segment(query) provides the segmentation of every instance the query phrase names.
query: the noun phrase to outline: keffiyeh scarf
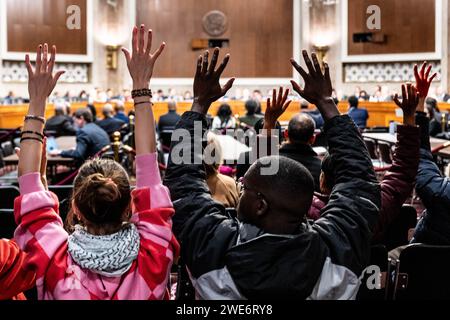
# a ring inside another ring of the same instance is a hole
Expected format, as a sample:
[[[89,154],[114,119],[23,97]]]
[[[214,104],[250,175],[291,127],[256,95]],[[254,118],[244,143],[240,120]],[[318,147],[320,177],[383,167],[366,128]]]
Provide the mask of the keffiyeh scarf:
[[[130,224],[125,226],[122,230],[114,234],[103,236],[98,236],[88,233],[84,227],[77,225],[73,234],[69,236],[68,243],[68,250],[73,260],[82,268],[86,269],[104,276],[113,277],[120,277],[130,269],[133,262],[138,256],[140,241],[139,234],[134,224]]]

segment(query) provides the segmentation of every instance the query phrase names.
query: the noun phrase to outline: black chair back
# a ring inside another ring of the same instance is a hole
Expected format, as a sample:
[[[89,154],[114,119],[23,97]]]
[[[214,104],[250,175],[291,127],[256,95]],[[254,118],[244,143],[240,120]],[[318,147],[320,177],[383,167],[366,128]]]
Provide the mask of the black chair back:
[[[379,159],[377,154],[376,151],[376,141],[372,139],[368,138],[364,138],[364,142],[369,152],[370,157],[374,160],[378,160]]]
[[[14,153],[14,149],[13,145],[11,141],[9,141],[1,143],[1,149],[4,157],[7,157],[13,154]]]
[[[71,204],[71,199],[73,190],[73,186],[71,185],[62,185],[60,186],[49,186],[49,191],[50,191],[57,195],[59,200],[59,213],[61,218],[64,223],[70,210]]]
[[[16,225],[14,217],[14,213],[13,209],[0,209],[0,239],[12,239],[14,236],[14,232],[16,228]]]
[[[397,270],[395,279],[394,300],[437,300],[450,299],[450,246],[434,246],[419,244],[408,245],[401,253],[397,265]]]
[[[19,195],[20,197],[20,192],[18,188],[14,186],[0,186],[0,209],[13,209],[14,207],[14,201]]]
[[[391,147],[392,146],[388,143],[381,141],[379,141],[378,144],[378,148],[382,162],[386,164],[392,164]]]
[[[367,285],[372,283],[375,275],[370,272],[366,272],[362,275],[361,284],[360,288],[357,295],[357,300],[383,300],[387,299],[387,295],[389,288],[389,282],[384,280],[388,279],[387,275],[390,271],[390,265],[388,259],[388,252],[385,246],[381,245],[375,245],[371,247],[370,254],[370,259],[369,266],[377,266],[383,275],[380,280],[381,288],[372,288],[374,287]]]

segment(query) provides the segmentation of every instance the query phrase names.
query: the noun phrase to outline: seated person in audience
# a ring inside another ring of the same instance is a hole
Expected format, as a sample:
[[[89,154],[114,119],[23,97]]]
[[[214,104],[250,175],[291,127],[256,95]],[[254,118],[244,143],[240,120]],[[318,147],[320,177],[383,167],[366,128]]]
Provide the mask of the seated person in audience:
[[[24,300],[25,297],[22,292],[26,291],[35,286],[35,272],[31,269],[25,267],[27,257],[26,253],[20,250],[16,242],[12,241],[13,240],[0,239],[0,300],[8,300],[12,299],[17,300]]]
[[[313,149],[312,146],[315,140],[315,124],[312,118],[307,113],[299,113],[290,120],[286,134],[287,143],[282,146],[279,151],[280,155],[289,158],[298,162],[305,166],[310,172],[314,178],[315,191],[320,191],[320,184],[319,180],[321,169],[321,161],[316,153]],[[266,115],[269,111],[269,110],[266,111]]]
[[[247,112],[245,116],[239,118],[239,122],[253,128],[258,121],[264,117],[259,114],[256,114],[258,106],[258,101],[256,100],[249,100],[245,103],[245,107]]]
[[[114,117],[114,110],[112,105],[110,104],[105,104],[103,107],[102,111],[104,119],[100,120],[99,120],[95,123],[101,128],[110,136],[115,132],[119,131],[119,132],[124,128],[126,124],[125,122]]]
[[[86,108],[91,112],[92,116],[92,122],[96,123],[97,121],[97,111],[94,105],[92,104],[88,104]]]
[[[114,109],[115,113],[114,118],[122,121],[127,124],[129,123],[129,119],[125,113],[125,109],[123,101],[119,100],[116,100],[115,103]]]
[[[92,115],[89,109],[86,108],[77,110],[74,115],[76,126],[79,128],[76,134],[76,148],[72,150],[67,150],[63,151],[57,150],[51,152],[50,156],[59,156],[67,158],[74,158],[80,163],[95,155],[106,146],[110,144],[110,139],[108,135],[104,130],[94,123],[92,121]]]
[[[67,116],[66,111],[66,107],[65,102],[57,102],[55,105],[55,115],[47,120],[45,127],[45,131],[54,131],[57,136],[73,136],[76,134],[76,130]]]
[[[335,172],[337,183],[328,206],[323,210],[323,218],[311,225],[306,223],[304,218],[311,204],[314,186],[312,177],[304,166],[288,158],[276,156],[262,158],[253,165],[244,177],[241,197],[237,208],[239,220],[228,218],[224,206],[212,200],[205,181],[206,176],[202,160],[202,149],[194,146],[202,136],[198,133],[194,137],[194,124],[199,121],[202,125],[202,134],[206,133],[205,117],[212,103],[224,95],[232,86],[234,79],[229,80],[222,89],[219,79],[229,60],[228,55],[216,71],[219,52],[217,47],[208,65],[208,53],[199,58],[194,83],[195,101],[190,112],[184,114],[177,128],[191,132],[191,139],[184,139],[173,143],[173,150],[191,150],[190,156],[185,161],[175,162],[170,158],[165,184],[169,187],[176,212],[173,220],[175,233],[183,244],[182,255],[199,299],[326,299],[354,299],[359,287],[358,277],[369,262],[369,251],[371,229],[377,220],[380,203],[380,191],[370,158],[358,130],[348,116],[341,116],[331,97],[331,81],[327,64],[323,76],[317,57],[313,54],[314,66],[305,50],[304,55],[310,73],[305,72],[296,62],[291,61],[306,81],[303,90],[293,81],[294,88],[302,96],[318,106],[325,118],[331,153],[336,162]],[[272,101],[274,108],[283,112],[287,95]],[[265,126],[271,132],[274,128],[276,120]]]
[[[177,112],[177,103],[173,100],[168,102],[168,113],[165,114],[160,117],[158,124],[158,128],[159,132],[168,131],[172,131],[174,130],[176,125],[181,118],[181,117]]]
[[[353,120],[358,127],[358,128],[364,130],[367,126],[367,121],[369,117],[368,111],[365,109],[358,108],[359,100],[356,96],[352,96],[348,98],[349,108],[348,114]]]
[[[235,129],[236,127],[236,119],[233,117],[232,112],[230,105],[229,105],[225,103],[220,106],[216,117],[214,117],[212,124],[212,130],[216,130]]]
[[[443,102],[448,103],[448,102],[450,99],[450,95],[444,91],[443,87],[442,86],[438,86],[436,89],[436,98],[439,102]]]
[[[419,103],[418,113],[416,119],[421,131],[420,142],[420,159],[418,173],[416,179],[416,190],[426,209],[423,213],[419,221],[411,243],[422,243],[430,245],[450,245],[450,179],[444,176],[435,162],[431,150],[429,131],[429,125],[430,119],[426,117],[424,98]]]
[[[238,203],[240,192],[235,180],[228,176],[224,175],[219,172],[219,169],[223,161],[222,149],[220,144],[217,139],[216,134],[209,132],[207,137],[208,143],[208,155],[210,155],[208,161],[205,160],[206,181],[211,194],[212,198],[227,208],[236,208]]]
[[[428,103],[429,99],[425,100],[427,101],[425,105],[425,110],[426,116],[430,119],[429,124],[429,133],[431,137],[435,137],[439,134],[442,133],[442,126],[441,124],[436,118],[435,110],[432,105]]]
[[[161,183],[156,158],[156,141],[150,91],[148,93],[135,98],[136,118],[136,160],[137,190],[131,191],[129,178],[124,168],[114,161],[97,159],[85,163],[75,178],[71,214],[68,221],[72,234],[67,234],[57,210],[59,205],[56,195],[46,190],[40,179],[39,167],[41,160],[42,146],[38,141],[40,136],[29,132],[22,138],[19,162],[19,180],[21,195],[15,202],[15,218],[18,224],[15,235],[20,246],[29,256],[23,268],[36,270],[38,298],[48,300],[131,300],[168,299],[167,282],[173,259],[177,259],[179,246],[171,230],[171,217],[174,213],[168,191]],[[29,72],[31,101],[28,113],[31,117],[24,124],[25,131],[42,132],[43,124],[38,120],[45,115],[45,100],[54,87],[62,72],[52,75],[56,50],[53,46],[51,60],[47,61],[48,47],[39,47],[36,69],[41,70],[38,74],[33,70],[28,55],[26,61]],[[152,55],[150,46],[152,33],[148,31],[147,50],[144,46],[145,28],[142,24],[139,32],[136,26],[133,32],[133,52],[123,49],[126,57],[134,88],[145,94],[149,84],[155,62],[164,48],[164,44]]]

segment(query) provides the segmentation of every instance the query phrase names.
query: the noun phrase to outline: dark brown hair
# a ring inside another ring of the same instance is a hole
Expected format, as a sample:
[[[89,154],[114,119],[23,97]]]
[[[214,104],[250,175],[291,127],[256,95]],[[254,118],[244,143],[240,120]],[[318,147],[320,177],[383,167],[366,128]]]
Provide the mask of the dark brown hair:
[[[86,221],[98,227],[107,226],[114,227],[128,221],[131,196],[131,192],[129,178],[124,168],[114,161],[107,159],[94,159],[85,163],[80,169],[78,174],[74,182],[74,189],[72,199],[75,206]],[[75,224],[80,224],[72,209],[66,223],[66,227],[71,233]]]

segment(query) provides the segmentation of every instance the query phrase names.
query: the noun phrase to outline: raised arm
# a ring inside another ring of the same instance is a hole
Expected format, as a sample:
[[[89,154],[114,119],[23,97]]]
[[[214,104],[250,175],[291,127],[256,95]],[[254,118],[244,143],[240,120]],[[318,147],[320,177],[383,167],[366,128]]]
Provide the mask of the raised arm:
[[[374,241],[381,240],[384,232],[392,220],[396,218],[399,213],[401,208],[413,190],[419,162],[419,129],[415,124],[415,115],[419,100],[419,92],[412,84],[402,85],[402,101],[400,102],[397,94],[394,98],[395,103],[403,110],[403,125],[398,127],[397,138],[398,139],[393,156],[392,165],[385,175],[381,183],[382,201],[382,205],[380,213],[380,218],[374,233]]]
[[[432,67],[427,65],[425,61],[419,73],[417,65],[415,68],[415,74],[417,85],[420,95],[419,104],[417,110],[418,111],[416,121],[420,128],[420,159],[416,182],[416,189],[418,194],[427,208],[432,208],[438,203],[444,203],[450,206],[450,180],[443,175],[434,161],[431,149],[429,131],[429,121],[424,112],[425,104],[425,100],[432,81],[435,77],[436,73],[429,77]]]
[[[322,73],[316,54],[312,54],[312,63],[306,51],[302,53],[308,69],[308,73],[292,59],[291,63],[299,71],[305,82],[303,90],[296,82],[292,81],[294,90],[311,103],[315,104],[322,114],[326,122],[325,127],[325,132],[328,136],[329,150],[333,163],[336,184],[332,191],[328,205],[322,210],[322,217],[312,226],[321,236],[328,239],[327,244],[331,252],[333,263],[343,265],[357,274],[365,267],[368,260],[371,232],[378,219],[380,204],[380,190],[371,161],[370,157],[360,134],[353,121],[347,115],[341,116],[331,96],[332,90],[329,68],[325,63],[325,72]]]
[[[43,139],[43,131],[45,123],[45,109],[47,99],[55,87],[58,80],[65,71],[60,71],[53,75],[56,53],[56,46],[52,47],[51,57],[49,59],[48,44],[40,45],[37,50],[36,65],[34,69],[31,64],[29,55],[26,55],[26,65],[29,79],[28,86],[30,101],[26,119],[23,128],[23,134],[21,142],[21,148],[18,171],[19,177],[32,173],[39,173],[41,164]]]
[[[22,250],[28,254],[24,267],[36,271],[38,295],[41,297],[48,283],[44,283],[44,274],[54,267],[53,258],[67,242],[68,235],[64,230],[62,221],[58,214],[59,201],[55,195],[47,191],[41,179],[45,172],[45,165],[46,157],[41,155],[45,152],[42,132],[44,125],[44,119],[46,99],[50,95],[63,71],[58,72],[53,76],[53,70],[55,62],[56,48],[52,47],[52,53],[49,60],[48,44],[38,46],[35,70],[31,65],[29,55],[26,56],[26,64],[29,76],[29,84],[30,104],[27,117],[25,121],[24,126],[19,157],[19,183],[21,196],[16,199],[14,205],[15,220],[18,226],[15,232],[15,239]]]
[[[126,58],[128,68],[133,81],[133,91],[132,93],[135,105],[136,114],[135,121],[136,154],[139,155],[147,154],[156,152],[156,146],[155,123],[151,99],[150,82],[155,64],[165,47],[164,41],[154,53],[151,52],[152,44],[152,30],[145,31],[145,25],[141,25],[140,29],[134,26],[132,40],[132,53],[124,47],[122,50]]]

